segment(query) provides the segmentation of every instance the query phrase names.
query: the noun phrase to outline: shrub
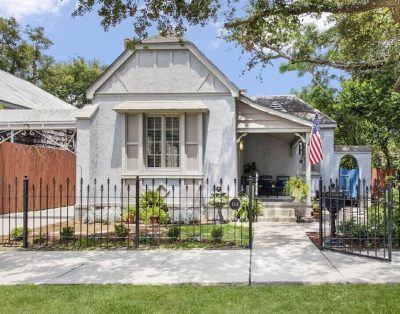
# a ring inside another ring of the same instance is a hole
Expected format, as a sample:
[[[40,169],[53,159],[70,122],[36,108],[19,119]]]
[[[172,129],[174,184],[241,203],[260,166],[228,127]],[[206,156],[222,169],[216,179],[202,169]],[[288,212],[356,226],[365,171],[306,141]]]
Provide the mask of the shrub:
[[[36,244],[41,244],[47,241],[48,239],[46,234],[41,234],[43,235],[39,235],[35,237],[33,243]]]
[[[68,227],[64,227],[60,230],[60,234],[61,238],[70,238],[74,236],[74,228],[69,226]]]
[[[248,221],[249,200],[249,196],[242,196],[240,199],[241,204],[239,209],[234,212],[234,218],[239,219],[241,220],[239,221]],[[263,214],[263,207],[261,203],[255,199],[252,200],[253,220],[254,220],[256,216],[262,216]]]
[[[181,233],[181,231],[180,227],[176,226],[173,226],[168,229],[167,234],[168,238],[170,238],[174,240],[175,240],[180,237]]]
[[[167,206],[166,202],[165,197],[161,196],[159,190],[157,189],[155,190],[149,190],[141,193],[140,200],[140,208],[144,210],[147,210],[148,208],[159,207],[165,210]]]
[[[118,224],[120,225],[115,225],[115,230],[116,236],[120,238],[124,238],[128,236],[129,230],[124,224]]]
[[[216,242],[221,242],[223,237],[223,228],[221,227],[216,227],[211,231],[212,239]]]
[[[307,184],[303,179],[296,177],[291,177],[286,183],[284,190],[285,192],[293,197],[298,201],[303,202],[306,200],[308,194],[309,188]]]
[[[16,241],[22,241],[23,239],[23,228],[21,227],[17,227],[19,228],[14,228],[12,229],[10,234],[12,239]]]

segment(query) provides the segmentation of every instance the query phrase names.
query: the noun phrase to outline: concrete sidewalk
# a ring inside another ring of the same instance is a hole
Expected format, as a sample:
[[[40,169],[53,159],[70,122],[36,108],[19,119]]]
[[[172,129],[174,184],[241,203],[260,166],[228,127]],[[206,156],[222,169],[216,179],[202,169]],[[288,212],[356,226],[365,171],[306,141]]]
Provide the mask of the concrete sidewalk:
[[[395,252],[392,263],[384,262],[330,252],[320,252],[305,235],[306,230],[314,227],[313,225],[290,223],[257,223],[253,250],[251,254],[249,250],[206,250],[202,249],[186,250],[162,250],[134,251],[130,250],[108,251],[0,251],[0,284],[95,284],[118,283],[145,284],[179,284],[183,283],[204,284],[248,284],[250,279],[253,284],[278,283],[307,283],[312,284],[335,283],[400,283],[400,254]]]

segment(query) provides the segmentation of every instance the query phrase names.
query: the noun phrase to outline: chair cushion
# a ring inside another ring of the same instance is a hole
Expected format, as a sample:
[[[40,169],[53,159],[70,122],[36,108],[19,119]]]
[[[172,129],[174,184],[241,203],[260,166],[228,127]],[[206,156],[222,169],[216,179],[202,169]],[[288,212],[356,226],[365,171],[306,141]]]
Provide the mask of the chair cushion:
[[[280,177],[282,178],[278,178],[277,185],[280,188],[284,188],[286,184],[286,183],[288,180],[288,178],[284,177]]]

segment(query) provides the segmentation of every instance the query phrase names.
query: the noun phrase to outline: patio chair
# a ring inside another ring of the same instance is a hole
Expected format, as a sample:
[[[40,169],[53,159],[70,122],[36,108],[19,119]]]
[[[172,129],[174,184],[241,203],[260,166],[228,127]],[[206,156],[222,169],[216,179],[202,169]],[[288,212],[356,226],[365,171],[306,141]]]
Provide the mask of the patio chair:
[[[261,175],[259,178],[259,195],[266,195],[268,198],[269,191],[271,190],[272,184],[272,176],[268,175]]]
[[[277,176],[277,194],[283,195],[283,192],[286,184],[290,177],[288,176]]]

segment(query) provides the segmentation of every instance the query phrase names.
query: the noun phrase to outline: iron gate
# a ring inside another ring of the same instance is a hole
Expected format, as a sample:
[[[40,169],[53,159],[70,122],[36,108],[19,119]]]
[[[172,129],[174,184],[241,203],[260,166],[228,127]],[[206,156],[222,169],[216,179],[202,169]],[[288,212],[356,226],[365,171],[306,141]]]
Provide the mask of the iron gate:
[[[399,205],[397,197],[397,207],[394,203],[394,196],[396,193],[393,183],[386,184],[383,189],[379,189],[379,182],[375,181],[372,186],[367,186],[365,180],[356,182],[342,182],[342,186],[339,185],[338,180],[330,180],[328,187],[320,179],[319,186],[319,203],[320,213],[319,234],[320,248],[344,253],[388,261],[392,260],[392,248],[394,239],[396,243],[400,240],[395,237],[399,236],[398,232],[393,233],[394,210],[398,220]],[[355,197],[345,191],[345,183],[352,190],[354,184],[357,192]]]

